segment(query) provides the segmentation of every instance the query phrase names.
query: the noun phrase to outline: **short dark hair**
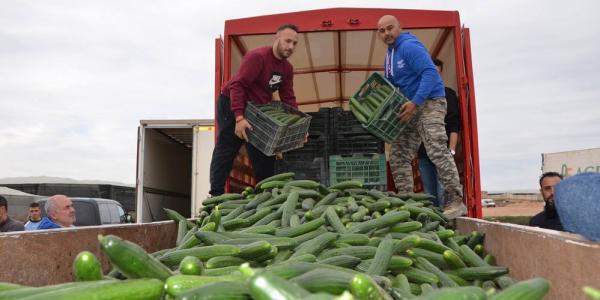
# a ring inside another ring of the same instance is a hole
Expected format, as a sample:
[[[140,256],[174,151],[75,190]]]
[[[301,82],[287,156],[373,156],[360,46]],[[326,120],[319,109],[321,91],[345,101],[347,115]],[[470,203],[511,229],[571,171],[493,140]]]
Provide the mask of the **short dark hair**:
[[[443,70],[443,63],[444,65],[443,61],[439,60],[440,59],[434,58],[432,56],[432,60],[434,64],[434,65],[439,67],[441,67],[439,68]]]
[[[291,23],[287,23],[278,27],[277,31],[275,32],[279,32],[286,29],[290,29],[296,32],[300,31],[299,30],[297,25]]]
[[[2,206],[6,208],[7,211],[8,209],[8,204],[6,198],[4,198],[4,197],[0,195],[0,207],[2,207]]]
[[[550,171],[552,172],[547,172],[542,174],[539,180],[539,183],[540,187],[541,187],[543,179],[547,177],[559,177],[562,181],[563,177],[560,173],[554,172]]]
[[[40,206],[41,205],[37,202],[34,202],[30,204],[29,207],[32,208],[37,208],[35,207],[39,208]]]

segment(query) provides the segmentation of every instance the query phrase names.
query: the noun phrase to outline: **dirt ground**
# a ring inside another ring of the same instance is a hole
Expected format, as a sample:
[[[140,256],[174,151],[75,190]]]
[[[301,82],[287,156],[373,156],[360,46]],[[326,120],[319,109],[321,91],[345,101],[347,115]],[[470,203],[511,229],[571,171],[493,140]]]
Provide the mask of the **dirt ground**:
[[[515,216],[532,216],[542,211],[544,206],[544,202],[540,201],[517,201],[513,202],[509,202],[505,203],[499,202],[496,207],[483,207],[483,217]]]

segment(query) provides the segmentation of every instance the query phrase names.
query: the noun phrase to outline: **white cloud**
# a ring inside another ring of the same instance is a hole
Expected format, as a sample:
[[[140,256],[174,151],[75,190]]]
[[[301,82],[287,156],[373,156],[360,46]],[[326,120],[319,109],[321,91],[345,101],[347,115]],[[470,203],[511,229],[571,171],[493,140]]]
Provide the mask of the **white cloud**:
[[[212,118],[213,110],[214,80],[214,39],[223,33],[224,20],[261,15],[330,7],[372,7],[371,1],[303,1],[291,3],[276,1],[113,1],[66,0],[62,1],[4,1],[0,3],[0,170],[0,177],[47,175],[83,179],[102,179],[131,183],[135,182],[136,128],[140,119]],[[476,88],[482,187],[486,189],[535,188],[540,170],[542,153],[600,146],[600,106],[596,103],[600,84],[598,54],[600,50],[600,33],[596,13],[600,8],[600,1],[578,1],[567,5],[562,1],[418,1],[377,1],[377,7],[449,10],[459,10],[462,22],[470,27]]]

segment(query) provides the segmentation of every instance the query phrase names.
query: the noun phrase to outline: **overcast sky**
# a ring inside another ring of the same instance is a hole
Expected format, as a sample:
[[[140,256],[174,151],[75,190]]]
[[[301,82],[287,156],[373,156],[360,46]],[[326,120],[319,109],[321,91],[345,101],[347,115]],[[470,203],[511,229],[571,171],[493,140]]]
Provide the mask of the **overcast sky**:
[[[332,7],[375,7],[459,10],[462,23],[471,28],[472,55],[476,89],[482,188],[486,190],[535,189],[541,166],[541,153],[600,147],[600,25],[598,1],[381,1],[133,1],[126,0],[112,1],[18,1],[0,0],[0,177],[50,176],[118,181],[131,184],[135,182],[137,128],[140,119],[213,118],[214,72],[214,38],[222,34],[225,20],[260,15]]]

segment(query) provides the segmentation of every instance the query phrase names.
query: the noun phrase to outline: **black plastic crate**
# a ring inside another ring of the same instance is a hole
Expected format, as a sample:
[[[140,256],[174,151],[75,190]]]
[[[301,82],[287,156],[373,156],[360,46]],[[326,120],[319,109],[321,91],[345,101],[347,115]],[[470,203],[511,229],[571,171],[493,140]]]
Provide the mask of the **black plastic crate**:
[[[331,154],[338,155],[348,155],[356,153],[369,153],[380,154],[385,152],[385,145],[383,141],[376,137],[367,133],[366,135],[345,136],[341,135],[337,135],[332,138],[330,143],[331,147]]]
[[[331,115],[330,120],[332,134],[339,135],[371,135],[354,116],[351,111],[345,111],[340,108],[335,108],[331,110]]]
[[[314,112],[306,113],[312,117],[309,129],[309,135],[314,136],[320,136],[324,135],[326,136],[330,134],[330,108],[321,108],[318,112]]]
[[[312,117],[282,102],[277,101],[267,104],[256,104],[248,102],[245,113],[245,117],[254,129],[247,131],[249,142],[266,155],[271,156],[279,152],[284,152],[302,147],[309,127],[310,123]],[[303,117],[302,121],[297,122],[290,125],[285,123],[262,110],[265,106],[270,106],[284,110],[289,114],[295,114]]]
[[[328,157],[321,158],[321,157],[310,160],[287,160],[284,155],[284,160],[276,160],[275,165],[275,174],[286,172],[295,172],[295,179],[305,179],[317,181],[325,185],[329,185],[328,162]]]
[[[327,158],[330,153],[330,149],[329,138],[327,135],[313,136],[315,135],[309,135],[307,144],[306,142],[303,147],[293,150],[284,153],[284,159],[288,158],[294,160],[311,160],[318,157]]]

